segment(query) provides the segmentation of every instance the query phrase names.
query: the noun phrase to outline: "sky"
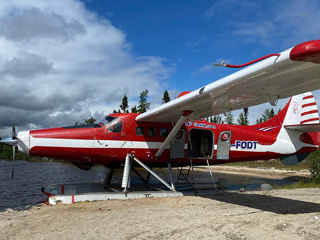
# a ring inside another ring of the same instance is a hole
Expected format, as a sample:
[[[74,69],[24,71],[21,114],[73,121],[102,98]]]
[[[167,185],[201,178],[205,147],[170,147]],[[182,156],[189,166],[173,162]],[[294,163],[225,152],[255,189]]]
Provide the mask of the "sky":
[[[12,118],[14,118],[19,131],[34,129],[73,125],[76,121],[80,122],[92,116],[98,120],[119,107],[125,93],[128,97],[130,107],[137,105],[141,90],[148,89],[151,108],[160,105],[164,91],[168,89],[171,99],[176,98],[180,92],[194,90],[230,74],[236,70],[219,67],[213,67],[213,63],[224,61],[231,64],[241,64],[271,53],[278,53],[302,42],[320,38],[320,0],[253,1],[224,0],[216,1],[201,0],[159,1],[154,0],[118,1],[84,0],[10,0],[0,0],[0,137],[11,135]],[[253,125],[269,104],[249,108],[249,121]],[[281,100],[275,109],[282,108],[287,100]],[[320,93],[315,91],[316,101],[320,102]],[[234,111],[235,120],[240,111]]]

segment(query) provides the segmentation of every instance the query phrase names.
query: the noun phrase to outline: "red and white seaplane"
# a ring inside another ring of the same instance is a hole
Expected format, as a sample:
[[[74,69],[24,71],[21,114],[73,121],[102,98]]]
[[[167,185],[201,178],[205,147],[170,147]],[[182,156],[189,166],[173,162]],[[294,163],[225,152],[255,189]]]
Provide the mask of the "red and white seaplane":
[[[191,92],[183,93],[176,99],[142,114],[130,113],[118,113],[107,115],[98,124],[64,127],[20,132],[16,134],[13,126],[13,136],[0,142],[18,147],[18,151],[32,156],[68,160],[83,169],[89,169],[95,164],[101,164],[108,168],[114,169],[124,165],[124,174],[122,187],[127,187],[129,173],[132,166],[142,166],[153,174],[151,167],[168,167],[171,173],[171,163],[177,166],[217,164],[232,162],[280,158],[283,163],[291,165],[296,164],[303,160],[309,153],[318,149],[320,141],[320,128],[318,111],[314,97],[309,91],[320,89],[320,40],[305,42],[278,54],[271,54],[255,61],[239,66],[219,64],[228,67],[238,67],[249,66],[239,71]],[[242,126],[211,123],[201,119],[218,114],[267,102],[274,106],[279,99],[289,97],[293,96],[280,113],[270,120],[260,124],[249,126]],[[172,175],[170,173],[171,185],[159,178],[166,186],[173,190]]]

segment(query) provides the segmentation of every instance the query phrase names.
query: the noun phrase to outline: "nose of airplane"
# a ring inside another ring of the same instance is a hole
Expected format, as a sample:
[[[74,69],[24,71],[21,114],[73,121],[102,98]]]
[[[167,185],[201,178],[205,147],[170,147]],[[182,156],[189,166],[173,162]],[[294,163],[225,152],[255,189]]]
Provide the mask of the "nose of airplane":
[[[21,153],[29,155],[30,145],[30,131],[22,131],[24,132],[19,132],[17,136],[17,141],[18,151]]]

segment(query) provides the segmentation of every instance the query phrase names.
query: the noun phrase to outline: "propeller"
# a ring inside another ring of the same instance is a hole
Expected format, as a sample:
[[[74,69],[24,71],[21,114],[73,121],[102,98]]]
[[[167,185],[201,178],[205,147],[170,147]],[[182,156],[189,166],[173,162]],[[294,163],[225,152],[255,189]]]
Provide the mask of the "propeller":
[[[13,152],[13,156],[12,169],[12,180],[14,176],[14,170],[15,156],[15,147],[17,146],[12,146]]]
[[[14,176],[14,172],[15,154],[15,149],[17,145],[18,147],[18,140],[16,132],[15,123],[15,110],[14,112],[14,116],[12,122],[12,136],[7,138],[3,139],[0,140],[0,143],[5,144],[11,146],[12,146],[13,154],[12,171],[12,179]]]
[[[14,110],[14,114],[12,122],[12,139],[17,141],[17,137],[15,125],[15,108]],[[15,149],[17,145],[17,142],[16,144],[12,146],[13,153],[12,158],[12,180],[14,176],[14,171],[15,155]]]

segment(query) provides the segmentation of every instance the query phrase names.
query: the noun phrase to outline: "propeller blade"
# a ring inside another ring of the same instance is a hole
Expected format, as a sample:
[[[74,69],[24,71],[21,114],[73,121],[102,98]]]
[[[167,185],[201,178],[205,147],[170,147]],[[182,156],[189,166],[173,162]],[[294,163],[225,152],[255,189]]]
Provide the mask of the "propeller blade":
[[[15,109],[14,112],[12,123],[12,139],[16,139],[17,135],[16,135],[15,120]]]
[[[14,176],[14,170],[15,156],[15,146],[12,146],[13,152],[13,156],[12,169],[12,180]]]

